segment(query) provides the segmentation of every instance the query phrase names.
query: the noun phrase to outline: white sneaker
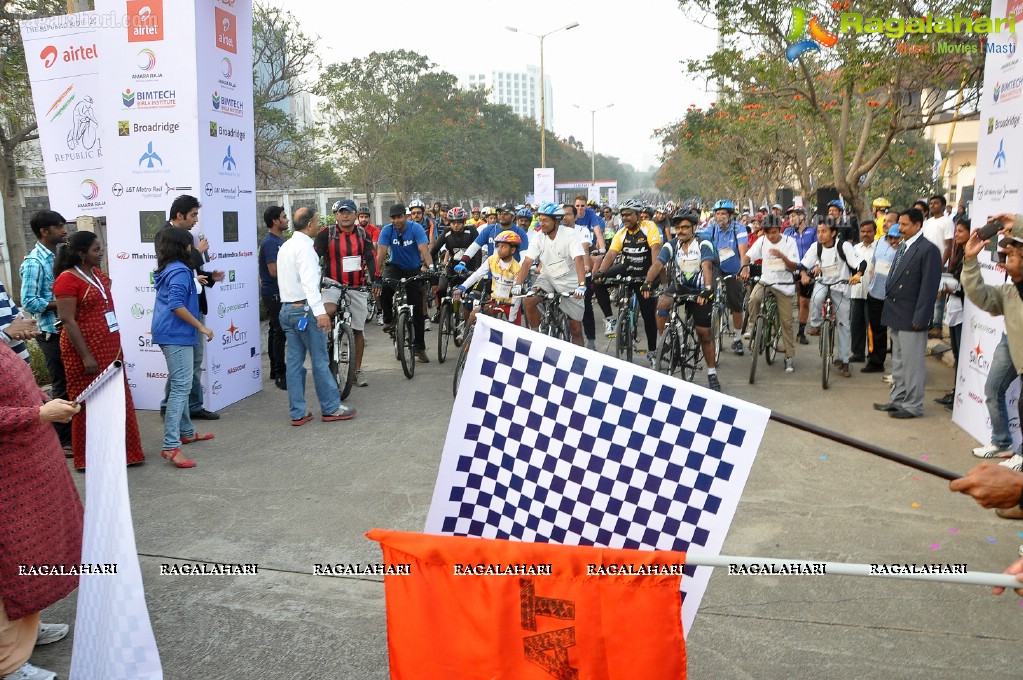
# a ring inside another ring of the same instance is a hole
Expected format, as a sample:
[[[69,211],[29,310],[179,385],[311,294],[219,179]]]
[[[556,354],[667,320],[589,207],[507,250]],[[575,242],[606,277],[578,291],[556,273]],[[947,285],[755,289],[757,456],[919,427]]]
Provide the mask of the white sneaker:
[[[616,319],[613,318],[605,320],[605,332],[608,337],[613,336],[616,332]]]
[[[785,372],[790,373],[794,372],[794,362],[793,358],[786,357],[784,361]]]
[[[50,644],[61,640],[67,636],[69,631],[69,626],[66,624],[53,624],[41,623],[39,629],[35,645],[37,646]]]
[[[890,374],[885,374],[882,378],[882,382],[891,385],[893,384],[893,376]]]
[[[1009,468],[1018,472],[1023,470],[1023,455],[1015,454],[1012,457],[998,464],[1001,466]]]
[[[354,382],[355,382],[355,385],[362,387],[368,386],[368,382],[366,380],[362,371],[357,371]]]
[[[34,666],[29,663],[25,663],[18,669],[10,674],[3,676],[0,680],[53,680],[57,677],[56,673],[40,668]]]
[[[379,313],[377,316],[376,322],[378,326],[383,326],[384,322],[382,313]]]
[[[1003,449],[993,444],[989,444],[989,445],[972,449],[972,453],[975,457],[987,459],[994,458],[1010,458],[1013,454],[1012,449]]]
[[[747,331],[742,334],[742,338],[745,340],[750,340],[752,337],[752,333],[749,331]]]

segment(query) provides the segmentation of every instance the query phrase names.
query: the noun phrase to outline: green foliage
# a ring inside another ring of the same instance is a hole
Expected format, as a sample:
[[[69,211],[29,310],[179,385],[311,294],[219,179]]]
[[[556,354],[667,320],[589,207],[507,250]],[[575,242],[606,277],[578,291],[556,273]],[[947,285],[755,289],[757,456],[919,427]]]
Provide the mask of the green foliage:
[[[41,387],[50,384],[51,378],[42,351],[35,340],[30,340],[25,343],[29,353],[29,361],[31,369],[37,385]]]

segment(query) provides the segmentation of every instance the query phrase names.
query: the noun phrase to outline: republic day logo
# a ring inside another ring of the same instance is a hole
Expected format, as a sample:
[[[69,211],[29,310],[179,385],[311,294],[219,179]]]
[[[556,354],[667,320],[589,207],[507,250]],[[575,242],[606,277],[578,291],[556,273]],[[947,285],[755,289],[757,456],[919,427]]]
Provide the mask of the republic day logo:
[[[800,7],[793,7],[791,11],[791,28],[785,39],[789,44],[785,51],[786,58],[791,63],[809,51],[820,52],[822,47],[832,48],[838,43],[838,35],[830,32],[821,27],[818,19],[818,15],[814,15],[808,25],[806,20],[808,13]],[[837,11],[848,7],[848,1],[840,3],[835,1],[831,7]]]

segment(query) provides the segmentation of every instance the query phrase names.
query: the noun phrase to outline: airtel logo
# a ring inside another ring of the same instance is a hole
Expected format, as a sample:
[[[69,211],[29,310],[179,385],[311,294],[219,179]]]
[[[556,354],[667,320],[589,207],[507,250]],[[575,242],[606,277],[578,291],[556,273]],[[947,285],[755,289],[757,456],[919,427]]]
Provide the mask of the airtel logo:
[[[230,7],[234,7],[236,3],[236,0],[218,0],[220,3]]]
[[[53,46],[51,45],[44,48],[40,53],[40,58],[43,59],[45,68],[50,68],[55,62],[58,55],[58,50]]]

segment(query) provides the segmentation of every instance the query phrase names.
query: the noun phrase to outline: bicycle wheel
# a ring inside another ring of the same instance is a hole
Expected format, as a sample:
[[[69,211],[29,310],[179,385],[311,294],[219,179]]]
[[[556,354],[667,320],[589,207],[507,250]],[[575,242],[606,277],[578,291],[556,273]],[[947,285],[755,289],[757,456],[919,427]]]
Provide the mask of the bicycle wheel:
[[[333,358],[335,363],[333,373],[337,383],[340,394],[342,400],[348,397],[354,384],[355,376],[355,350],[353,329],[345,323],[336,328],[338,332]]]
[[[464,339],[462,345],[456,364],[453,380],[453,396],[457,397],[457,394],[460,382],[465,365],[474,328],[469,329],[467,336]]]
[[[726,318],[723,306],[720,302],[715,302],[712,311],[711,327],[717,356],[720,359],[725,342],[724,337],[722,320]]]
[[[452,301],[452,315],[451,328],[453,337],[452,338],[456,347],[461,347],[469,331],[466,321],[462,313],[462,305],[461,301]]]
[[[453,326],[452,322],[453,318],[452,306],[450,302],[446,301],[442,303],[439,313],[438,340],[438,359],[439,363],[445,363],[447,356],[448,345],[453,333]]]
[[[820,328],[822,367],[822,386],[825,390],[829,387],[830,371],[832,363],[833,349],[832,323],[830,319],[825,319]]]
[[[399,356],[404,374],[409,380],[413,377],[415,369],[415,349],[414,330],[411,318],[409,312],[403,312],[399,314],[395,328],[395,332],[396,342],[399,349]]]
[[[761,353],[764,349],[765,335],[765,322],[763,316],[758,316],[754,328],[751,344],[750,351],[752,359],[749,377],[749,384],[754,384],[758,360]]]
[[[764,341],[763,347],[765,360],[768,365],[773,365],[776,359],[777,353],[777,344],[779,340],[779,323],[776,315],[771,315],[765,324]]]
[[[691,326],[687,325],[683,327],[681,337],[676,341],[678,349],[680,377],[689,382],[693,382],[700,363],[702,349],[699,340]]]
[[[617,322],[616,351],[616,357],[631,362],[633,350],[633,341],[631,323],[631,309],[628,305],[624,305],[619,311]]]
[[[674,375],[680,368],[680,356],[677,327],[674,324],[670,324],[661,336],[656,350],[655,361],[655,370],[668,375]]]

